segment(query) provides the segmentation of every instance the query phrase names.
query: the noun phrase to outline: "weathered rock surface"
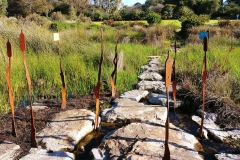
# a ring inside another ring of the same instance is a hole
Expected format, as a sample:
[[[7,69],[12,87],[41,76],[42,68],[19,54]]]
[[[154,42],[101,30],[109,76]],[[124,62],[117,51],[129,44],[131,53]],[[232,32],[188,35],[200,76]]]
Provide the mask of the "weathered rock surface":
[[[223,142],[226,138],[239,139],[240,137],[240,131],[239,129],[235,129],[230,131],[225,131],[216,124],[214,122],[216,118],[216,115],[212,114],[205,113],[204,116],[204,125],[203,125],[205,129],[209,132],[214,139],[220,142]],[[200,125],[201,123],[201,118],[198,116],[193,115],[191,119]]]
[[[161,81],[149,81],[143,80],[145,81],[139,81],[137,85],[137,89],[142,90],[153,90],[161,92],[162,90],[162,92],[166,92],[165,82]]]
[[[232,154],[223,153],[219,154],[216,154],[215,157],[217,160],[239,160],[240,158],[240,154]]]
[[[57,151],[58,152],[49,152],[46,150],[39,148],[31,148],[31,149],[28,155],[27,155],[23,157],[19,159],[21,160],[74,160],[74,156],[73,153]]]
[[[136,101],[132,101],[128,99],[117,99],[116,105],[115,103],[112,108],[110,108],[103,110],[102,114],[102,121],[108,122],[121,123],[141,122],[147,122],[151,123],[164,124],[166,120],[167,114],[167,108],[159,105],[145,105],[142,103],[137,103]]]
[[[149,93],[148,91],[140,90],[133,90],[126,92],[121,95],[120,98],[125,98],[135,101],[139,102],[141,99],[146,97]]]
[[[74,109],[72,110],[68,110],[60,113],[56,115],[54,119],[48,124],[46,128],[45,128],[37,134],[37,140],[46,143],[47,150],[58,151],[63,148],[73,148],[77,143],[77,142],[89,133],[94,130],[94,126],[93,126],[95,118],[95,114],[92,112],[88,110],[84,109]]]
[[[100,154],[98,154],[98,158],[101,154],[103,159],[105,157],[102,155],[109,155],[110,159],[114,160],[117,159],[140,159],[144,160],[157,159],[162,159],[164,154],[165,132],[165,127],[161,126],[156,126],[148,124],[140,123],[133,123],[117,130],[110,135],[105,138],[97,149]],[[171,154],[171,159],[183,160],[187,160],[191,159],[198,160],[203,159],[198,153],[198,151],[202,151],[202,146],[194,136],[179,129],[172,125],[170,125],[170,133],[169,146]]]
[[[162,80],[162,76],[157,72],[150,72],[146,71],[144,72],[137,77],[141,80],[159,81]]]
[[[161,94],[151,93],[150,95],[149,93],[148,100],[148,101],[150,104],[157,105],[167,106],[167,95],[165,94]],[[174,101],[172,97],[170,95],[169,98],[169,103],[170,107],[174,107]],[[176,102],[176,108],[180,106],[182,102],[181,101],[177,99]]]
[[[20,155],[21,151],[20,146],[15,144],[11,142],[4,141],[0,143],[0,159],[3,160],[10,160],[14,159]]]

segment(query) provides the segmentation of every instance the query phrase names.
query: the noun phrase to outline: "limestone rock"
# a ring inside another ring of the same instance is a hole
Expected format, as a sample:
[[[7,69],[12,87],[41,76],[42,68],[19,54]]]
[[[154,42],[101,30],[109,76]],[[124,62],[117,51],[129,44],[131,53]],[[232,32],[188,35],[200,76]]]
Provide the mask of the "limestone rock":
[[[137,87],[139,90],[153,90],[161,92],[166,92],[165,82],[161,81],[144,81],[146,80],[138,82]]]
[[[46,150],[39,148],[31,148],[29,154],[21,158],[20,160],[74,160],[74,156],[73,153],[57,151],[58,152],[49,152]]]
[[[214,139],[220,142],[224,141],[227,138],[237,139],[240,138],[240,130],[238,129],[233,130],[229,131],[225,131],[217,125],[215,124],[213,120],[210,120],[213,118],[210,116],[211,118],[205,114],[205,117],[209,117],[205,119],[204,118],[204,123],[203,127],[209,132]],[[200,125],[201,123],[201,118],[197,116],[193,115],[191,119]]]
[[[216,154],[215,157],[217,160],[239,160],[240,158],[240,154],[232,154],[223,153],[219,154]]]
[[[116,106],[109,109],[105,109],[102,113],[101,115],[102,117],[102,121],[108,122],[121,123],[144,122],[155,123],[160,124],[164,124],[166,120],[167,114],[167,109],[166,107],[158,106],[154,105],[156,106],[151,105],[151,106],[144,105],[140,103],[133,106],[129,105],[122,106],[124,105],[122,105]]]
[[[151,104],[158,105],[167,106],[167,95],[165,94],[160,94],[153,93],[149,94],[148,98],[148,102]],[[172,97],[170,95],[169,98],[169,103],[170,107],[174,107],[174,101]],[[182,102],[180,100],[176,100],[176,108],[180,106]]]
[[[155,159],[162,160],[164,154],[165,132],[165,127],[160,125],[156,126],[150,124],[138,123],[133,123],[117,130],[103,140],[99,147],[97,149],[103,152],[108,152],[104,154],[109,154],[110,159],[140,159],[145,160]],[[184,131],[179,129],[172,125],[170,125],[170,133],[169,146],[171,154],[171,159],[182,160],[187,160],[191,159],[198,160],[204,159],[198,154],[198,151],[202,151],[202,146],[194,136]]]
[[[148,91],[140,90],[133,90],[126,92],[121,95],[120,98],[127,98],[131,100],[139,102],[141,99],[146,97],[149,93]]]
[[[146,71],[144,72],[137,77],[141,80],[159,81],[162,80],[162,76],[157,72],[150,72]]]
[[[84,137],[94,129],[95,114],[92,112],[88,110],[84,109],[74,109],[58,113],[48,125],[41,131],[37,133],[37,140],[46,143],[47,150],[58,151],[63,148],[73,148],[75,144],[77,144],[78,141]]]
[[[5,141],[4,141],[0,143],[0,159],[3,160],[10,160],[14,159],[20,155],[21,151],[20,146],[15,144],[11,142]]]

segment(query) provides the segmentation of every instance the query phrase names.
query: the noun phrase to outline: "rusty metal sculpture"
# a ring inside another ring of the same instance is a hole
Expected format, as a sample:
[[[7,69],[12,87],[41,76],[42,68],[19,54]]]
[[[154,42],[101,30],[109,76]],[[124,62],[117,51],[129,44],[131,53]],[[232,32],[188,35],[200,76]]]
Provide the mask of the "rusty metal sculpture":
[[[96,114],[95,118],[96,116],[94,127],[96,129],[100,128],[99,127],[99,123],[98,118],[99,120],[100,106],[100,94],[101,78],[102,67],[103,59],[104,48],[103,41],[103,31],[101,27],[101,55],[99,64],[98,79],[97,85],[95,86],[94,90],[94,94],[96,98]]]
[[[54,41],[58,41],[58,53],[60,61],[60,73],[62,84],[62,98],[61,109],[65,109],[66,107],[66,86],[64,73],[62,67],[62,61],[60,51],[60,42],[59,31],[58,33],[54,33]]]
[[[175,40],[174,46],[175,50],[175,54],[173,64],[173,79],[172,86],[173,92],[174,106],[174,111],[175,113],[176,103],[176,88],[177,84],[176,79],[176,72],[175,71],[176,67],[175,63],[176,65],[176,53],[177,51],[176,46],[176,42]]]
[[[113,60],[114,68],[113,72],[112,73],[110,78],[110,82],[112,89],[112,97],[115,97],[116,95],[116,87],[117,71],[118,55],[118,49],[117,51],[118,47],[119,40],[120,34],[119,30],[118,33],[118,35],[115,48],[115,56]]]
[[[206,53],[208,49],[208,39],[206,35],[203,40],[204,44],[204,49],[203,47],[204,53],[204,57],[202,65],[202,84],[203,82],[202,91],[202,98],[203,102],[202,107],[202,116],[200,130],[200,136],[203,137],[203,130],[204,116],[205,100],[205,94],[206,86],[207,72],[206,57]]]
[[[12,87],[10,79],[11,62],[12,53],[12,49],[10,41],[8,39],[7,46],[7,55],[9,58],[9,62],[8,67],[6,71],[6,78],[8,86],[9,94],[9,100],[12,116],[12,136],[15,136],[16,137],[15,121],[14,114],[14,99],[12,91]]]
[[[168,144],[169,144],[169,94],[168,87],[169,87],[171,82],[172,66],[173,63],[171,57],[170,58],[170,53],[168,50],[168,55],[167,59],[165,63],[165,82],[167,98],[167,117],[165,125],[166,134],[165,135],[165,145],[164,160],[170,160],[170,152]]]
[[[30,107],[31,121],[31,147],[33,147],[37,148],[36,134],[36,130],[34,122],[34,118],[32,106],[32,100],[31,85],[31,81],[27,67],[26,61],[25,57],[24,52],[26,48],[25,39],[25,37],[22,30],[21,29],[20,38],[20,48],[22,52],[22,56],[25,70],[26,76],[28,87],[28,91],[30,103]]]

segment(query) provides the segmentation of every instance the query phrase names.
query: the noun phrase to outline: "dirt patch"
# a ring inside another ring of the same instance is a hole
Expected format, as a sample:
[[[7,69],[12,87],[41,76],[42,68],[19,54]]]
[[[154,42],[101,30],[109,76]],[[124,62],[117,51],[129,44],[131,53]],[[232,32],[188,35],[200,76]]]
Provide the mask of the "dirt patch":
[[[16,137],[12,136],[11,131],[12,133],[12,128],[11,113],[8,114],[2,117],[1,116],[0,123],[1,128],[0,133],[0,144],[4,141],[9,141],[19,145],[23,152],[20,156],[21,157],[27,154],[29,150],[31,147],[30,139],[31,131],[30,114],[30,110],[25,107],[21,108],[16,109],[15,114],[16,128],[16,132],[17,136]],[[88,95],[86,96],[81,96],[73,98],[68,99],[67,102],[67,108],[63,110],[63,109],[59,108],[61,107],[61,101],[59,100],[39,100],[38,102],[45,106],[49,106],[47,108],[34,112],[36,131],[38,132],[42,130],[46,125],[54,116],[56,114],[63,111],[73,109],[88,109],[94,111],[95,111],[95,96],[93,95]],[[101,97],[101,103],[107,104],[111,101],[111,97],[107,94],[103,94],[99,97]],[[45,145],[42,143],[38,143],[38,145],[45,149]]]

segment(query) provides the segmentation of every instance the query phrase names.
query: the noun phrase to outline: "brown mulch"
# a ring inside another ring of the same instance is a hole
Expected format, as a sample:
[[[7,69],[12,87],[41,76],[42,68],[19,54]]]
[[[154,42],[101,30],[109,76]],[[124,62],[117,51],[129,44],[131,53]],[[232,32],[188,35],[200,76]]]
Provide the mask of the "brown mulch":
[[[16,132],[17,136],[16,137],[12,136],[12,120],[11,113],[7,114],[0,118],[0,124],[1,128],[0,133],[0,143],[4,142],[2,141],[7,141],[12,142],[18,145],[19,145],[23,152],[20,156],[21,157],[27,154],[29,150],[31,147],[30,136],[31,134],[30,111],[28,108],[24,107],[23,108],[19,108],[15,110],[15,114]],[[36,131],[37,132],[41,131],[46,125],[54,116],[56,114],[63,111],[73,109],[88,109],[93,111],[94,113],[95,107],[95,96],[93,95],[88,95],[84,96],[81,96],[73,98],[69,98],[67,101],[67,105],[66,109],[61,109],[61,101],[52,99],[53,100],[39,100],[38,103],[40,103],[45,106],[49,106],[45,109],[36,111],[34,114],[35,123]],[[111,99],[111,98],[108,94],[105,94],[101,95],[101,101],[104,103],[109,103]],[[45,149],[45,145],[41,143],[38,143],[38,145]]]

